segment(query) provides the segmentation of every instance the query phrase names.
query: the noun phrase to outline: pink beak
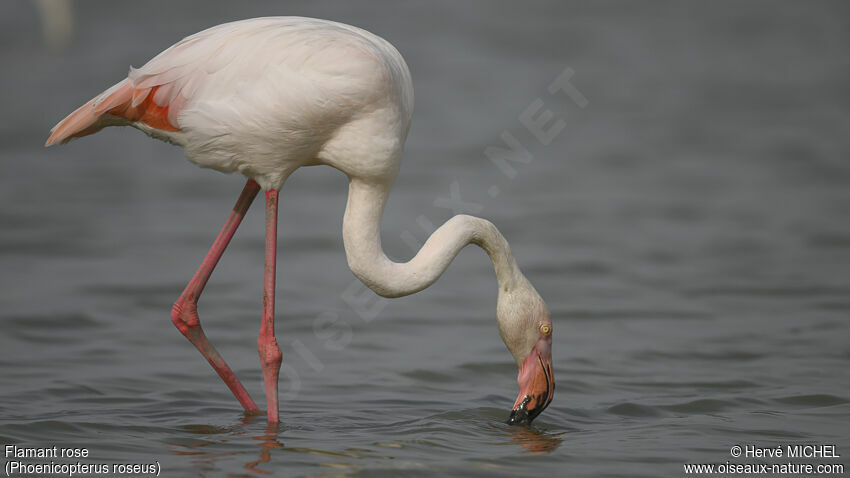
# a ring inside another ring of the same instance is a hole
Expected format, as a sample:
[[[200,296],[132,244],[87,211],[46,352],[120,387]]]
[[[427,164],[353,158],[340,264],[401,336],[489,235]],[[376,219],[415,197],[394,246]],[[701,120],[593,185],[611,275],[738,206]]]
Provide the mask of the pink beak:
[[[519,393],[507,423],[512,425],[517,424],[529,425],[551,402],[554,396],[555,384],[551,356],[551,335],[542,335],[528,356],[521,365],[518,375]]]

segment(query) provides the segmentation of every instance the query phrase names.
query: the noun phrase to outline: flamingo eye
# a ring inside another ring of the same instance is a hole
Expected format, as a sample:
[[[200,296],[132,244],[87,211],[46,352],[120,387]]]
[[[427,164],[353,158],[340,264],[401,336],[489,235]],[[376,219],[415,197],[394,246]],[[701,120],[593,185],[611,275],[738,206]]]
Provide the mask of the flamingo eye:
[[[551,326],[549,325],[542,325],[540,329],[541,333],[545,335],[548,335],[551,331]]]

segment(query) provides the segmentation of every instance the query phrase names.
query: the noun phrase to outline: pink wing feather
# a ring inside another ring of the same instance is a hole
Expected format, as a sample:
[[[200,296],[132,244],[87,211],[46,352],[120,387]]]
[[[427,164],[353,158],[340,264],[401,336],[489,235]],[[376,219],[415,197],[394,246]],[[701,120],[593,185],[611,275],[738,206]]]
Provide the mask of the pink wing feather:
[[[169,132],[180,132],[179,115],[207,76],[214,73],[225,64],[222,53],[229,38],[225,29],[219,27],[210,29],[188,37],[159,54],[139,69],[131,68],[127,78],[105,91],[70,114],[53,128],[44,146],[67,142],[74,138],[92,134],[109,125],[135,123],[142,123],[154,129]]]

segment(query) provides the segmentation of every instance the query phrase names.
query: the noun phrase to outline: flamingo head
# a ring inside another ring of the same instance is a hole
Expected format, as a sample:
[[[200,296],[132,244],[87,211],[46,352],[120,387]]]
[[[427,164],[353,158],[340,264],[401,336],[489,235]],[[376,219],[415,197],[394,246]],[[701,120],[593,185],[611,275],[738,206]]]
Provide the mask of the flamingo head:
[[[522,281],[524,285],[508,290],[500,291],[497,313],[500,333],[507,347],[514,357],[519,368],[518,376],[519,394],[516,400],[507,423],[528,425],[550,404],[554,396],[555,386],[551,354],[553,328],[547,308],[541,297],[527,281]]]

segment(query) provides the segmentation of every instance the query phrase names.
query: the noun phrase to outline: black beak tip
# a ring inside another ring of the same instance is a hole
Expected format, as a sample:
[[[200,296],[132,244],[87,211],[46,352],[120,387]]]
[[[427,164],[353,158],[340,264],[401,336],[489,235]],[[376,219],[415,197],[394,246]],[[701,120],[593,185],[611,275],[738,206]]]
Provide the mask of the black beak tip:
[[[532,419],[524,408],[520,407],[511,411],[510,415],[506,423],[510,425],[530,425]]]
[[[547,407],[548,403],[543,402],[542,398],[539,398],[533,405],[535,408],[528,409],[533,397],[526,396],[519,406],[511,411],[510,415],[506,423],[510,425],[522,425],[529,426],[534,419]]]

